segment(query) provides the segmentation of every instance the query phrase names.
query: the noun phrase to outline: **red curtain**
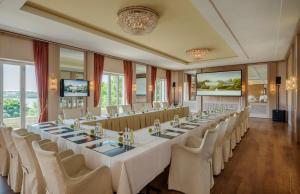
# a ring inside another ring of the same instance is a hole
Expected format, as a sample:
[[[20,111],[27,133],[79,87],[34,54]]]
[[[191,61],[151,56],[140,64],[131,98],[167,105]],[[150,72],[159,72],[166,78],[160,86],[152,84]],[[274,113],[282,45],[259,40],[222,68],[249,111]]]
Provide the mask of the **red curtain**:
[[[104,65],[104,56],[99,54],[94,53],[94,107],[97,107],[99,103],[101,91],[101,85],[103,73]]]
[[[167,98],[170,105],[171,103],[171,70],[166,70],[166,80],[167,94]]]
[[[133,74],[132,63],[133,62],[129,61],[124,60],[123,63],[124,67],[125,83],[125,87],[127,103],[130,105],[132,104],[132,78]]]
[[[191,86],[192,88],[191,75],[189,74],[187,74],[188,87],[189,101],[191,98]]]
[[[157,71],[157,67],[151,66],[151,85],[152,89],[151,94],[151,100],[153,103],[154,99],[155,89],[156,77]]]
[[[44,122],[48,120],[48,109],[47,105],[48,97],[48,44],[49,43],[36,40],[34,40],[33,43],[34,58],[35,64],[35,68],[37,85],[39,100],[40,113],[38,122]]]

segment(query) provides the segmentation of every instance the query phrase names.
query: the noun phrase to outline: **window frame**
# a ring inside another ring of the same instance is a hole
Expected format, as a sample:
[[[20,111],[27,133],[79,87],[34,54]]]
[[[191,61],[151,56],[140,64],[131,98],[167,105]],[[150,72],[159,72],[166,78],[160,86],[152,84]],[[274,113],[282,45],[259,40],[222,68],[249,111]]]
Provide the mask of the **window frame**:
[[[154,101],[159,101],[163,102],[167,101],[167,94],[166,79],[157,79],[155,84],[155,88]],[[161,98],[159,100],[157,97],[157,91],[158,93],[157,87],[159,81],[160,87]]]
[[[3,88],[4,82],[3,76],[4,70],[4,66],[5,64],[10,65],[19,66],[20,68],[20,78],[20,125],[21,128],[26,128],[26,66],[30,65],[32,66],[36,65],[34,63],[30,62],[24,62],[9,60],[2,60],[4,59],[0,60],[0,121],[3,122],[4,122],[4,91],[3,92],[4,86]],[[38,104],[39,102],[39,97],[38,99]]]
[[[125,95],[125,87],[124,89],[125,81],[125,76],[124,74],[116,73],[107,72],[103,72],[103,74],[102,78],[103,80],[104,75],[108,76],[108,91],[107,89],[108,97],[108,104],[105,106],[111,106],[112,97],[111,96],[112,92],[111,79],[112,76],[116,76],[117,77],[117,81],[116,84],[117,84],[116,88],[117,88],[116,92],[117,102],[117,106],[120,107],[122,105],[126,104]],[[120,103],[119,94],[119,86],[120,77],[123,77],[123,96],[123,102]],[[106,107],[102,107],[101,97],[100,98],[100,103],[99,101],[100,106],[100,110],[103,110],[101,109]],[[101,85],[98,87],[102,87],[102,81],[101,79]],[[99,95],[102,96],[101,94]],[[102,90],[101,91],[102,93]]]

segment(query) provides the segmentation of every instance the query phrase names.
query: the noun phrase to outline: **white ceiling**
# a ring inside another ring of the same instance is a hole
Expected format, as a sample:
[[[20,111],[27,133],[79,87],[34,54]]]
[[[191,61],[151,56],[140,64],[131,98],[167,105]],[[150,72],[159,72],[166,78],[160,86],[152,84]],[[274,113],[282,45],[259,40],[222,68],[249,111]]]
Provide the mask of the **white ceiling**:
[[[128,44],[123,41],[113,40],[106,36],[90,30],[80,30],[73,25],[62,24],[44,17],[31,14],[20,9],[27,0],[0,0],[0,29],[11,31],[77,47],[102,53],[158,66],[171,69],[193,69],[202,67],[249,63],[269,61],[283,60],[294,35],[300,15],[300,0],[197,0],[191,0],[200,13],[223,38],[239,57],[234,58],[199,62],[189,65],[183,63],[138,46],[132,44]]]

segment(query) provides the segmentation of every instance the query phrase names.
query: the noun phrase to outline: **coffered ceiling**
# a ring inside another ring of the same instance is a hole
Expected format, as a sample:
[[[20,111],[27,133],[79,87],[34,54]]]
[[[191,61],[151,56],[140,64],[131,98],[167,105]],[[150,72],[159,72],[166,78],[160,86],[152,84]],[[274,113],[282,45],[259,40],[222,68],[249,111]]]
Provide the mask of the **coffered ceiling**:
[[[192,62],[192,59],[187,57],[185,51],[192,48],[199,47],[209,48],[212,50],[205,59],[209,60],[229,58],[237,56],[222,38],[209,24],[201,15],[189,0],[138,0],[113,0],[109,1],[105,0],[92,0],[88,1],[76,0],[53,0],[49,1],[41,0],[29,0],[23,7],[24,10],[32,11],[32,13],[44,16],[43,12],[48,14],[53,20],[64,23],[64,18],[79,25],[79,28],[90,28],[106,35],[112,39],[120,39],[126,42],[140,46],[182,62],[187,63]],[[119,9],[132,5],[143,5],[157,10],[160,16],[157,26],[152,33],[138,36],[129,34],[124,32],[117,23],[117,13]]]
[[[0,29],[19,33],[102,53],[171,69],[192,69],[211,66],[217,66],[281,60],[285,57],[295,31],[300,14],[300,0],[253,0],[249,1],[223,0],[103,0],[28,0],[0,0]],[[151,34],[140,36],[134,36],[123,32],[117,24],[117,10],[130,5],[146,5],[160,12],[160,18],[157,26]],[[185,55],[185,50],[193,47],[207,47],[213,50],[203,61],[193,61]]]

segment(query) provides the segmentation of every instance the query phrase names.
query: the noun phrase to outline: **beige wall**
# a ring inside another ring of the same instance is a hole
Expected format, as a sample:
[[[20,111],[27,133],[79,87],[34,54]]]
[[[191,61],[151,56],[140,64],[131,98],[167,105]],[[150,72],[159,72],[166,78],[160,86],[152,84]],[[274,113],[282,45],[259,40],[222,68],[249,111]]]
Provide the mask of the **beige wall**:
[[[32,63],[34,62],[33,51],[33,41],[31,40],[18,37],[7,34],[0,32],[0,59],[5,59]]]
[[[300,24],[298,27],[298,32],[294,38],[290,49],[288,53],[287,60],[287,66],[286,75],[287,79],[291,77],[295,77],[297,80],[297,89],[293,90],[287,91],[287,105],[289,118],[288,119],[289,124],[293,130],[297,138],[297,142],[300,143],[300,98],[299,89],[298,89],[300,85],[300,67],[299,69],[300,63]]]

